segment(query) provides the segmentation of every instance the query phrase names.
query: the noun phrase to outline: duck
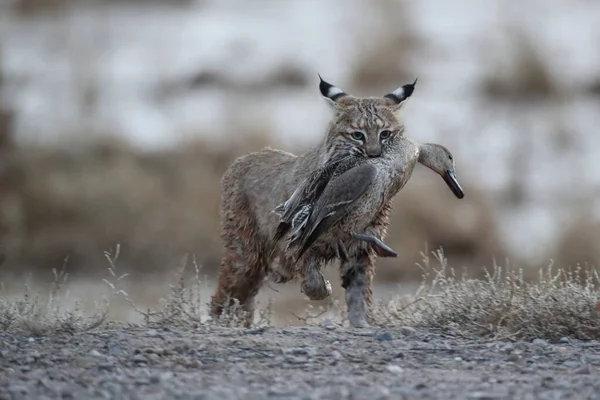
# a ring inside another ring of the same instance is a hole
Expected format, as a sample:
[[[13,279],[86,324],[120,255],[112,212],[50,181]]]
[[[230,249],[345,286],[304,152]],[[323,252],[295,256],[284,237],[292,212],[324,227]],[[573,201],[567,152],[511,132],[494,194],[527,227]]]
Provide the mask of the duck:
[[[377,254],[382,257],[396,257],[398,253],[380,239],[369,233],[356,233],[359,229],[367,227],[383,204],[388,203],[403,188],[410,178],[415,165],[419,163],[434,171],[440,176],[458,199],[464,198],[464,192],[456,177],[454,157],[446,147],[433,143],[420,143],[403,135],[397,138],[399,144],[387,153],[377,158],[367,158],[352,156],[341,157],[330,161],[310,174],[296,189],[288,200],[278,205],[274,211],[281,216],[275,235],[276,241],[280,241],[289,233],[286,251],[296,249],[294,258],[298,261],[308,249],[318,241],[325,241],[336,247],[339,258],[346,262],[349,258],[348,246],[339,237],[348,236],[354,240],[366,242],[371,245]]]

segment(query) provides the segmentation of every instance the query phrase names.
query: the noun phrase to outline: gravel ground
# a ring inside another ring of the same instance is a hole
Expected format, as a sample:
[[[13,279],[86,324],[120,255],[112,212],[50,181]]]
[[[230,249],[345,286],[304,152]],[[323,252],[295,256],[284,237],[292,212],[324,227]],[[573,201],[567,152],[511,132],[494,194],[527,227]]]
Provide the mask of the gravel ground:
[[[302,399],[573,399],[600,399],[600,343],[563,340],[553,344],[537,338],[534,342],[516,342],[484,340],[468,340],[420,331],[405,327],[390,329],[352,329],[335,326],[301,326],[303,327],[241,329],[208,327],[192,332],[166,329],[130,328],[101,330],[73,335],[63,334],[39,338],[30,338],[0,332],[0,399],[94,398],[135,399],[248,399],[271,398]]]

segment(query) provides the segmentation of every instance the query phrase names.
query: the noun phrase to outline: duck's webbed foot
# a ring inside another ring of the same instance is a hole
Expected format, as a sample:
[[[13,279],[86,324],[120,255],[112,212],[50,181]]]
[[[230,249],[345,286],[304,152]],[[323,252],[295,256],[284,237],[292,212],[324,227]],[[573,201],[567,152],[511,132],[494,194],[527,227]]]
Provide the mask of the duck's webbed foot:
[[[398,253],[391,248],[378,238],[372,235],[366,234],[358,234],[351,232],[352,238],[370,243],[373,247],[376,253],[381,257],[397,257]]]

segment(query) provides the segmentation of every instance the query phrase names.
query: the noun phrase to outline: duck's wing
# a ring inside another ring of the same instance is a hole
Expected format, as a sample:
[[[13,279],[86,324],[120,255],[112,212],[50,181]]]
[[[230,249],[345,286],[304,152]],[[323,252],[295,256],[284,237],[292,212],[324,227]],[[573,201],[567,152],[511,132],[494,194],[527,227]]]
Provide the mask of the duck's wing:
[[[276,207],[274,211],[281,216],[280,221],[273,239],[276,242],[282,239],[293,226],[293,221],[299,218],[298,213],[306,213],[306,206],[316,202],[334,174],[339,173],[338,169],[341,167],[346,168],[350,165],[351,156],[347,156],[332,160],[326,164],[318,168],[307,177],[301,183],[294,191],[288,200]]]
[[[277,227],[273,240],[275,243],[282,239],[292,226],[292,223],[294,214],[298,212],[298,209],[301,209],[302,197],[300,193],[306,190],[308,177],[299,185],[288,200],[276,207],[273,211],[274,212],[280,215],[280,221]]]
[[[321,196],[315,205],[310,215],[305,228],[298,240],[300,249],[296,256],[298,260],[304,253],[318,238],[343,217],[351,206],[367,191],[374,181],[376,174],[376,167],[370,164],[362,164],[343,173],[329,183],[326,187]]]

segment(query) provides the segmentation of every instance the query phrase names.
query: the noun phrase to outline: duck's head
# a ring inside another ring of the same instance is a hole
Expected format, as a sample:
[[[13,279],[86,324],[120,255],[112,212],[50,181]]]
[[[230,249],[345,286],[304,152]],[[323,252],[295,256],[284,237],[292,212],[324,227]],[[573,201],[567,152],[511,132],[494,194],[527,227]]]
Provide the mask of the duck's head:
[[[420,146],[419,161],[422,164],[433,170],[441,176],[457,198],[462,199],[464,196],[464,192],[457,180],[455,172],[455,165],[453,156],[447,148],[438,144],[428,143]]]

